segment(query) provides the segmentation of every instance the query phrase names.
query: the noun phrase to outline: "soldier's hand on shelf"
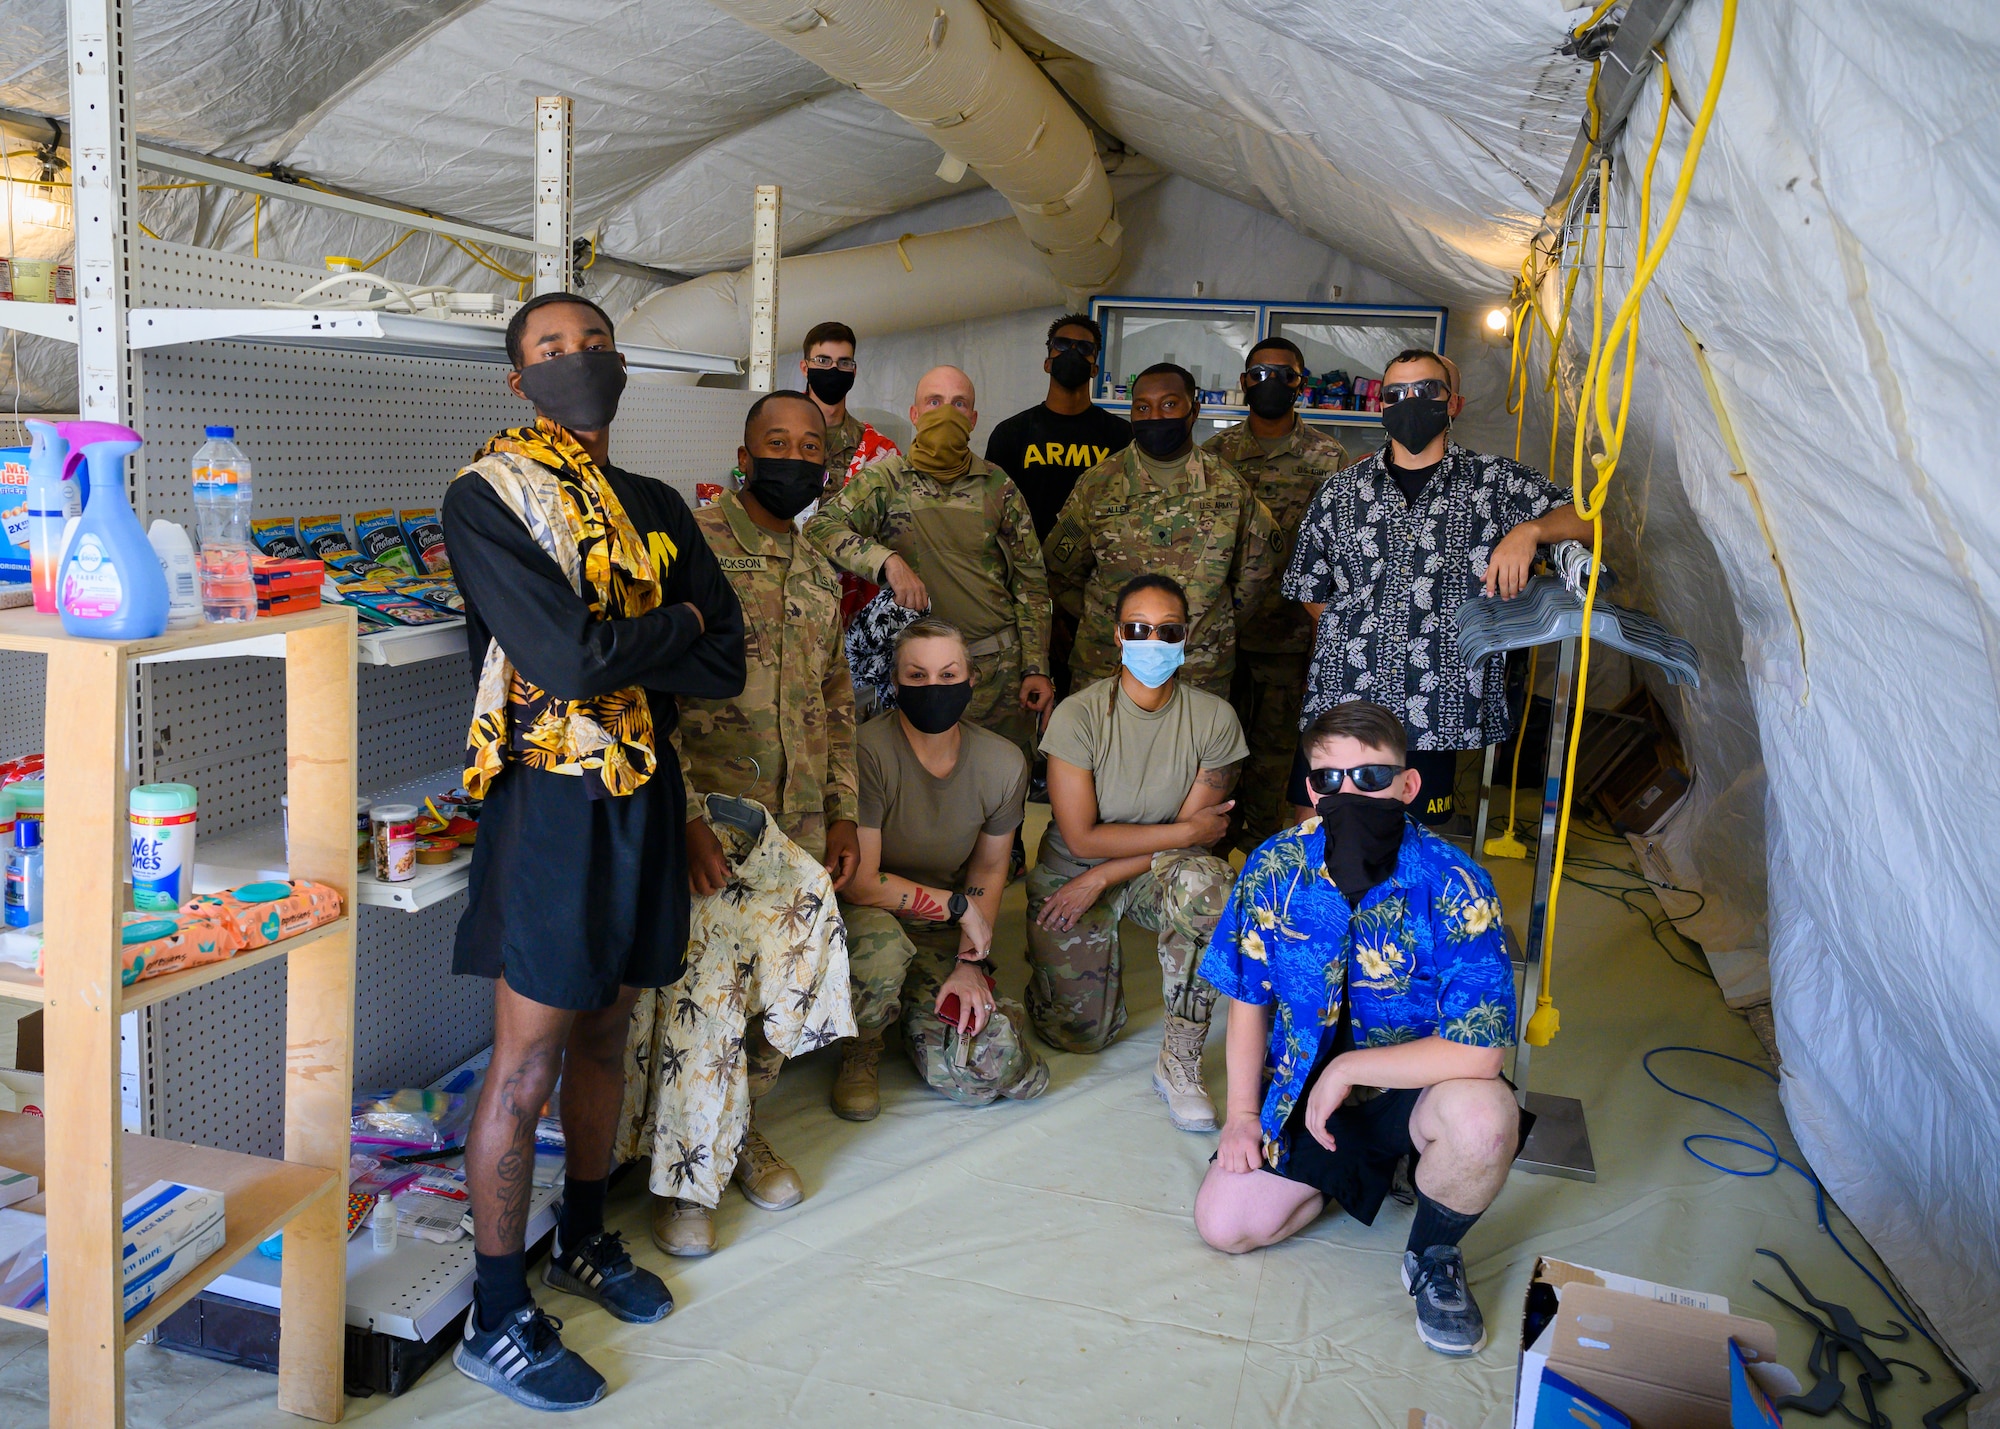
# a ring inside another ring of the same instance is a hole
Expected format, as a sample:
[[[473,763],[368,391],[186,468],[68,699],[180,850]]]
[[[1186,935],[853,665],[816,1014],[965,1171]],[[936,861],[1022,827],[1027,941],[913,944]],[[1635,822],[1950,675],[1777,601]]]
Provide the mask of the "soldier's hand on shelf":
[[[1050,709],[1054,704],[1055,692],[1052,680],[1046,675],[1029,675],[1022,679],[1019,689],[1019,703],[1023,709],[1040,714]]]
[[[697,818],[688,821],[686,828],[686,855],[691,893],[698,897],[710,896],[721,891],[729,882],[729,869],[722,847],[704,820]]]
[[[1216,1163],[1223,1171],[1246,1173],[1263,1169],[1261,1124],[1257,1113],[1230,1113],[1224,1122],[1216,1155]]]
[[[923,611],[928,609],[930,600],[926,586],[906,561],[899,555],[891,555],[882,568],[882,583],[889,585],[896,603],[909,611]]]
[[[834,820],[828,827],[826,835],[826,856],[824,864],[836,892],[844,889],[859,863],[859,849],[856,825],[853,820]]]

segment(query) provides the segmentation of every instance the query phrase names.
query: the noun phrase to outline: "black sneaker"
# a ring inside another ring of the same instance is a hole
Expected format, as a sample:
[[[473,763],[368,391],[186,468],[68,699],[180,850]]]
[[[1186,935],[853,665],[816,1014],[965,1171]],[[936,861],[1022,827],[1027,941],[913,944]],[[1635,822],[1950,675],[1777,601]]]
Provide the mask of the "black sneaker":
[[[511,1314],[497,1331],[481,1331],[477,1305],[467,1313],[464,1336],[452,1355],[454,1364],[467,1377],[491,1387],[518,1403],[534,1409],[559,1412],[589,1407],[603,1398],[607,1382],[585,1360],[563,1346],[559,1336],[562,1322],[531,1304]]]
[[[616,1318],[627,1323],[648,1324],[662,1320],[673,1308],[672,1295],[658,1276],[634,1263],[618,1232],[600,1231],[572,1252],[561,1247],[559,1230],[544,1268],[543,1279],[547,1286],[587,1298],[599,1304]]]
[[[1415,1297],[1418,1335],[1428,1347],[1444,1355],[1459,1357],[1474,1355],[1487,1343],[1482,1315],[1468,1288],[1462,1254],[1457,1246],[1431,1246],[1421,1256],[1405,1251],[1402,1263],[1402,1282],[1406,1291]]]

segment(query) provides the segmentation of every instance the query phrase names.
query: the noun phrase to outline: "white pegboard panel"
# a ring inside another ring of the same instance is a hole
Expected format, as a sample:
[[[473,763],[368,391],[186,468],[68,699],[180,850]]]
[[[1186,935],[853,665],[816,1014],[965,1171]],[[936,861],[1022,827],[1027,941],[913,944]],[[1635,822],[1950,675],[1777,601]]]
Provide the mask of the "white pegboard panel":
[[[301,291],[329,277],[328,273],[299,266],[162,241],[142,240],[136,244],[133,305],[141,307],[236,307],[288,301]]]
[[[360,715],[357,772],[359,791],[383,789],[441,769],[462,765],[475,688],[466,656],[459,655],[405,667],[361,666],[358,694]]]
[[[613,431],[612,459],[622,468],[669,483],[693,506],[696,481],[724,483],[733,465],[742,437],[744,414],[759,394],[741,390],[678,385],[637,373],[628,384]]]
[[[277,816],[285,775],[285,725],[284,662],[275,659],[235,658],[150,667],[151,693],[144,701],[142,771],[145,782],[185,782],[198,790],[200,830],[207,836],[222,835]]]
[[[44,677],[46,657],[38,654],[0,651],[0,762],[42,750],[45,701]]]

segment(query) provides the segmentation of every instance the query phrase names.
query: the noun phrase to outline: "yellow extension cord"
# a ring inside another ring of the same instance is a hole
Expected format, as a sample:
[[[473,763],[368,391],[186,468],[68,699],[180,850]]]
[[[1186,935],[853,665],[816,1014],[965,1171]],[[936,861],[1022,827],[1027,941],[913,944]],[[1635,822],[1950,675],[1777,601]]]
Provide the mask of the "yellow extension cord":
[[[1671,109],[1672,75],[1662,59],[1660,118],[1640,181],[1640,218],[1636,236],[1634,277],[1607,333],[1602,328],[1603,261],[1608,234],[1608,158],[1600,158],[1599,232],[1592,346],[1579,399],[1573,450],[1574,498],[1577,514],[1592,524],[1593,551],[1601,553],[1603,509],[1622,449],[1636,364],[1638,312],[1641,300],[1669,244],[1685,206],[1726,74],[1738,0],[1722,0],[1717,44],[1705,92],[1657,242],[1649,241],[1651,180]],[[1564,867],[1574,774],[1586,705],[1591,626],[1601,560],[1593,558],[1585,596],[1575,708],[1566,757],[1549,904],[1543,930],[1542,966],[1536,1006],[1525,1030],[1525,1040],[1532,1046],[1546,1046],[1559,1030],[1559,1014],[1552,997],[1554,935]],[[1621,336],[1627,347],[1615,422],[1608,405],[1606,355],[1616,352]],[[1592,417],[1604,450],[1592,457],[1594,480],[1587,494],[1582,483],[1582,457]]]

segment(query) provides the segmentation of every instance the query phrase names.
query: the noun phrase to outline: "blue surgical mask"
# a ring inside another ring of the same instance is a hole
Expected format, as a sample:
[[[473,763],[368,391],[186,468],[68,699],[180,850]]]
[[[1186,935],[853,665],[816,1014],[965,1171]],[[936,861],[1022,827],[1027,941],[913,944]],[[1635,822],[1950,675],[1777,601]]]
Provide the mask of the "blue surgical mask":
[[[1155,640],[1125,641],[1121,648],[1121,657],[1124,667],[1149,689],[1155,689],[1165,684],[1183,664],[1185,655],[1185,642],[1171,643]]]

